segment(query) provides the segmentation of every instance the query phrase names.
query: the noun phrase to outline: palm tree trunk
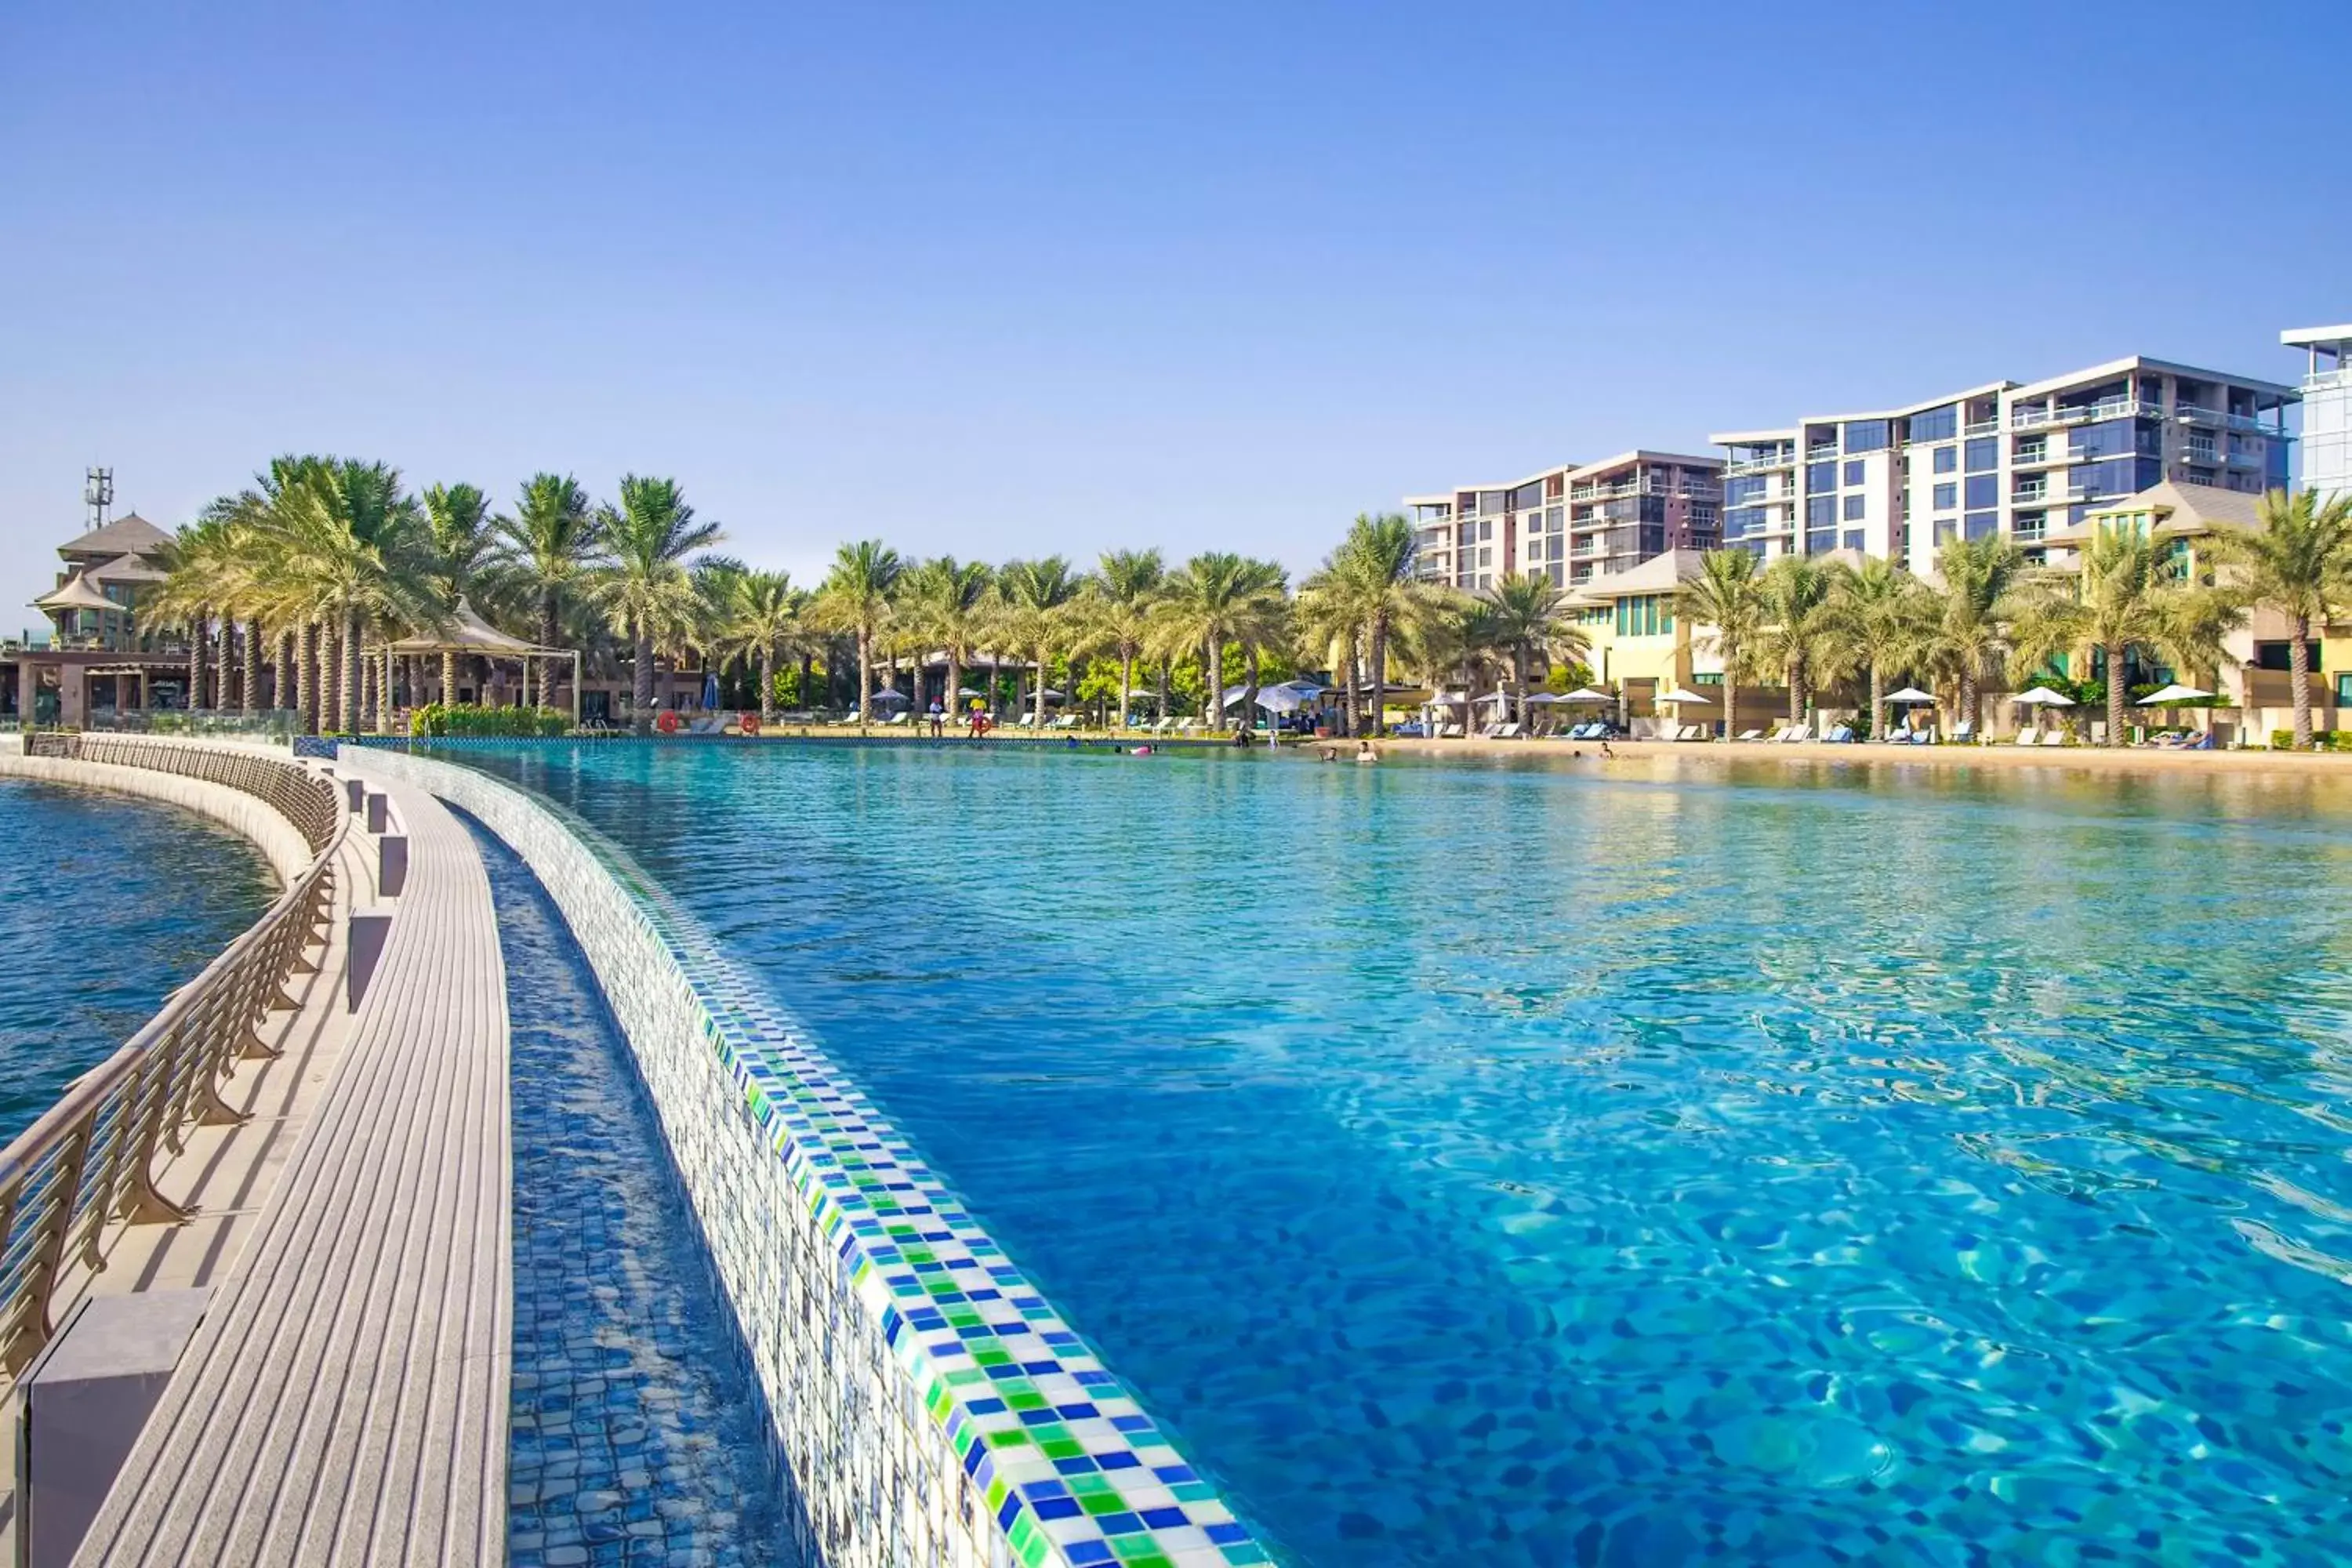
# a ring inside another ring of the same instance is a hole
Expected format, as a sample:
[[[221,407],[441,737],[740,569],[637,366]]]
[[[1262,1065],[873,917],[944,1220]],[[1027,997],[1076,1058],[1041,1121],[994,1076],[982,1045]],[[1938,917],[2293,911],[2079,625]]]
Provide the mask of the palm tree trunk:
[[[1244,645],[1245,673],[1241,705],[1240,726],[1246,731],[1254,729],[1256,713],[1256,700],[1260,687],[1259,651],[1255,641]],[[1269,715],[1269,744],[1273,745],[1275,732],[1273,717]]]
[[[873,689],[871,679],[871,630],[861,626],[856,636],[856,655],[858,685],[856,710],[861,731],[870,721],[870,700]]]
[[[1370,636],[1370,692],[1369,697],[1371,734],[1377,738],[1385,734],[1385,701],[1388,626],[1386,616],[1376,616],[1372,623]]]
[[[1171,660],[1164,654],[1158,659],[1157,675],[1157,717],[1164,721],[1169,716],[1168,704],[1169,687],[1171,679]]]
[[[2298,750],[2311,749],[2313,739],[2309,682],[2309,616],[2298,616],[2295,620],[2294,632],[2289,648],[2293,734],[2294,747]]]
[[[950,640],[947,652],[948,663],[945,686],[940,700],[940,704],[951,720],[958,714],[962,700],[960,695],[963,679],[962,650]]]
[[[299,722],[306,733],[318,734],[320,705],[318,674],[320,627],[316,620],[305,620],[299,630],[299,647],[298,652],[296,708],[299,715]]]
[[[187,700],[191,714],[205,707],[208,632],[205,611],[199,609],[192,619],[189,638],[189,658],[190,665]]]
[[[1208,689],[1203,700],[1203,727],[1213,729],[1223,723],[1223,639],[1212,637],[1207,639],[1206,669]]]
[[[1034,707],[1033,728],[1042,731],[1045,724],[1045,692],[1048,689],[1048,665],[1049,650],[1041,644],[1034,650],[1037,670],[1037,683],[1033,696]]]
[[[1134,658],[1132,648],[1122,646],[1118,721],[1118,728],[1123,731],[1129,727],[1130,693]]]
[[[650,628],[641,617],[634,617],[632,700],[634,728],[641,734],[648,732],[653,723],[654,687],[654,651]]]
[[[1737,722],[1737,683],[1727,659],[1723,682],[1725,696],[1725,726],[1723,738],[1727,742],[1734,740],[1738,734]]]
[[[760,710],[763,729],[772,721],[774,714],[773,644],[764,644],[760,650]]]
[[[2124,661],[2125,648],[2120,645],[2110,645],[2104,649],[2107,669],[2106,700],[2107,746],[2118,747],[2125,744],[2124,726],[2126,695]]]
[[[241,710],[247,718],[256,715],[258,706],[258,687],[260,669],[260,644],[261,629],[257,620],[248,619],[245,624],[242,637],[242,667],[239,695]]]
[[[1788,722],[1794,726],[1801,721],[1803,680],[1801,661],[1791,659],[1786,667],[1786,678],[1788,685]]]
[[[1873,658],[1870,667],[1870,713],[1866,732],[1868,740],[1875,742],[1884,738],[1883,710],[1884,707],[1883,669],[1879,660]]]
[[[345,617],[342,651],[344,665],[342,732],[355,732],[359,730],[362,658],[361,643],[362,626],[357,610],[348,610]]]

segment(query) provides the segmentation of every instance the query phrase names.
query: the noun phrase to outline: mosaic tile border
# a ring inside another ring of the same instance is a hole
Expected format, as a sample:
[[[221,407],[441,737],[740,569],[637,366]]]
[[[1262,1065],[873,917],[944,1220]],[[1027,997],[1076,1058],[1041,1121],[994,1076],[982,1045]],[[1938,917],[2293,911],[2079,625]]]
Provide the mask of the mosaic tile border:
[[[767,1391],[814,1555],[839,1568],[912,1563],[1097,1568],[1237,1568],[1274,1561],[1265,1547],[889,1123],[738,965],[614,844],[557,807],[469,768],[371,746],[353,763],[408,780],[464,807],[513,846],[545,882],[596,969],[635,1050]]]

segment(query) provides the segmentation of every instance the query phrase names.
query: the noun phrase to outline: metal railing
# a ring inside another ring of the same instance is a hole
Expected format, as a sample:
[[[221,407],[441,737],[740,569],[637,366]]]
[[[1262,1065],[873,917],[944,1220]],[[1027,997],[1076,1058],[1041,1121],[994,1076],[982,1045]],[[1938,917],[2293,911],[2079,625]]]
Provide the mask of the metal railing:
[[[79,1267],[88,1280],[107,1267],[101,1244],[109,1223],[178,1223],[190,1215],[154,1185],[159,1159],[184,1152],[190,1129],[245,1121],[219,1095],[223,1080],[240,1060],[278,1055],[257,1029],[269,1013],[296,1005],[283,989],[291,974],[316,971],[307,951],[323,942],[332,906],[332,863],[349,820],[330,781],[268,753],[110,737],[43,734],[27,737],[27,753],[145,768],[213,782],[257,796],[288,817],[313,850],[313,859],[259,918],[110,1058],[75,1081],[58,1101],[0,1153],[0,1384],[12,1384],[56,1331],[60,1281]]]

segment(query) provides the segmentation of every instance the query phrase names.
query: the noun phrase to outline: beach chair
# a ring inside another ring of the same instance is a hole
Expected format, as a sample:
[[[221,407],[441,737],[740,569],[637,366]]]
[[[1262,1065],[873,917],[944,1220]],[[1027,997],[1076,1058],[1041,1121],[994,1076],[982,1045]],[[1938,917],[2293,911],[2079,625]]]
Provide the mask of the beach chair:
[[[1440,731],[1440,738],[1464,738],[1464,726],[1458,722],[1451,722],[1443,726]]]
[[[722,721],[718,716],[707,715],[694,719],[689,722],[687,732],[693,735],[714,735],[719,733],[721,728]]]
[[[1759,729],[1751,729],[1742,732],[1737,737],[1737,741],[1742,742],[1759,742],[1763,737],[1763,731]]]
[[[2011,743],[2019,746],[2031,747],[2038,744],[2041,738],[2041,731],[2038,724],[2020,731],[2013,738]]]
[[[911,710],[902,709],[885,722],[890,726],[900,726],[908,725],[911,721]]]
[[[2067,736],[2063,727],[2053,729],[2044,733],[2038,743],[2043,747],[2063,746],[2067,743]]]
[[[1832,728],[1823,738],[1826,742],[1843,744],[1855,742],[1856,737],[1854,730],[1849,725],[1841,724]]]
[[[1514,721],[1498,723],[1489,727],[1491,732],[1488,738],[1496,739],[1510,739],[1520,738],[1522,728],[1520,723]]]
[[[1973,721],[1962,721],[1955,725],[1951,739],[1956,743],[1969,743],[1975,739],[1975,728]]]
[[[1806,723],[1789,727],[1778,739],[1783,743],[1801,743],[1811,740],[1811,727]]]
[[[1034,711],[1023,713],[1015,728],[1034,730],[1037,726],[1035,721],[1036,716]]]

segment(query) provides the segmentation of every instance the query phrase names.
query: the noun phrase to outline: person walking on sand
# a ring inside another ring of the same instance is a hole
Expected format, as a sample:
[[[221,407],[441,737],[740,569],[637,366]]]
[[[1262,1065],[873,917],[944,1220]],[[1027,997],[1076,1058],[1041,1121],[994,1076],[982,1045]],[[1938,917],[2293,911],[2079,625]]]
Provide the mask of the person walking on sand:
[[[943,739],[945,712],[943,705],[940,700],[934,699],[929,707],[929,731],[932,739]]]

